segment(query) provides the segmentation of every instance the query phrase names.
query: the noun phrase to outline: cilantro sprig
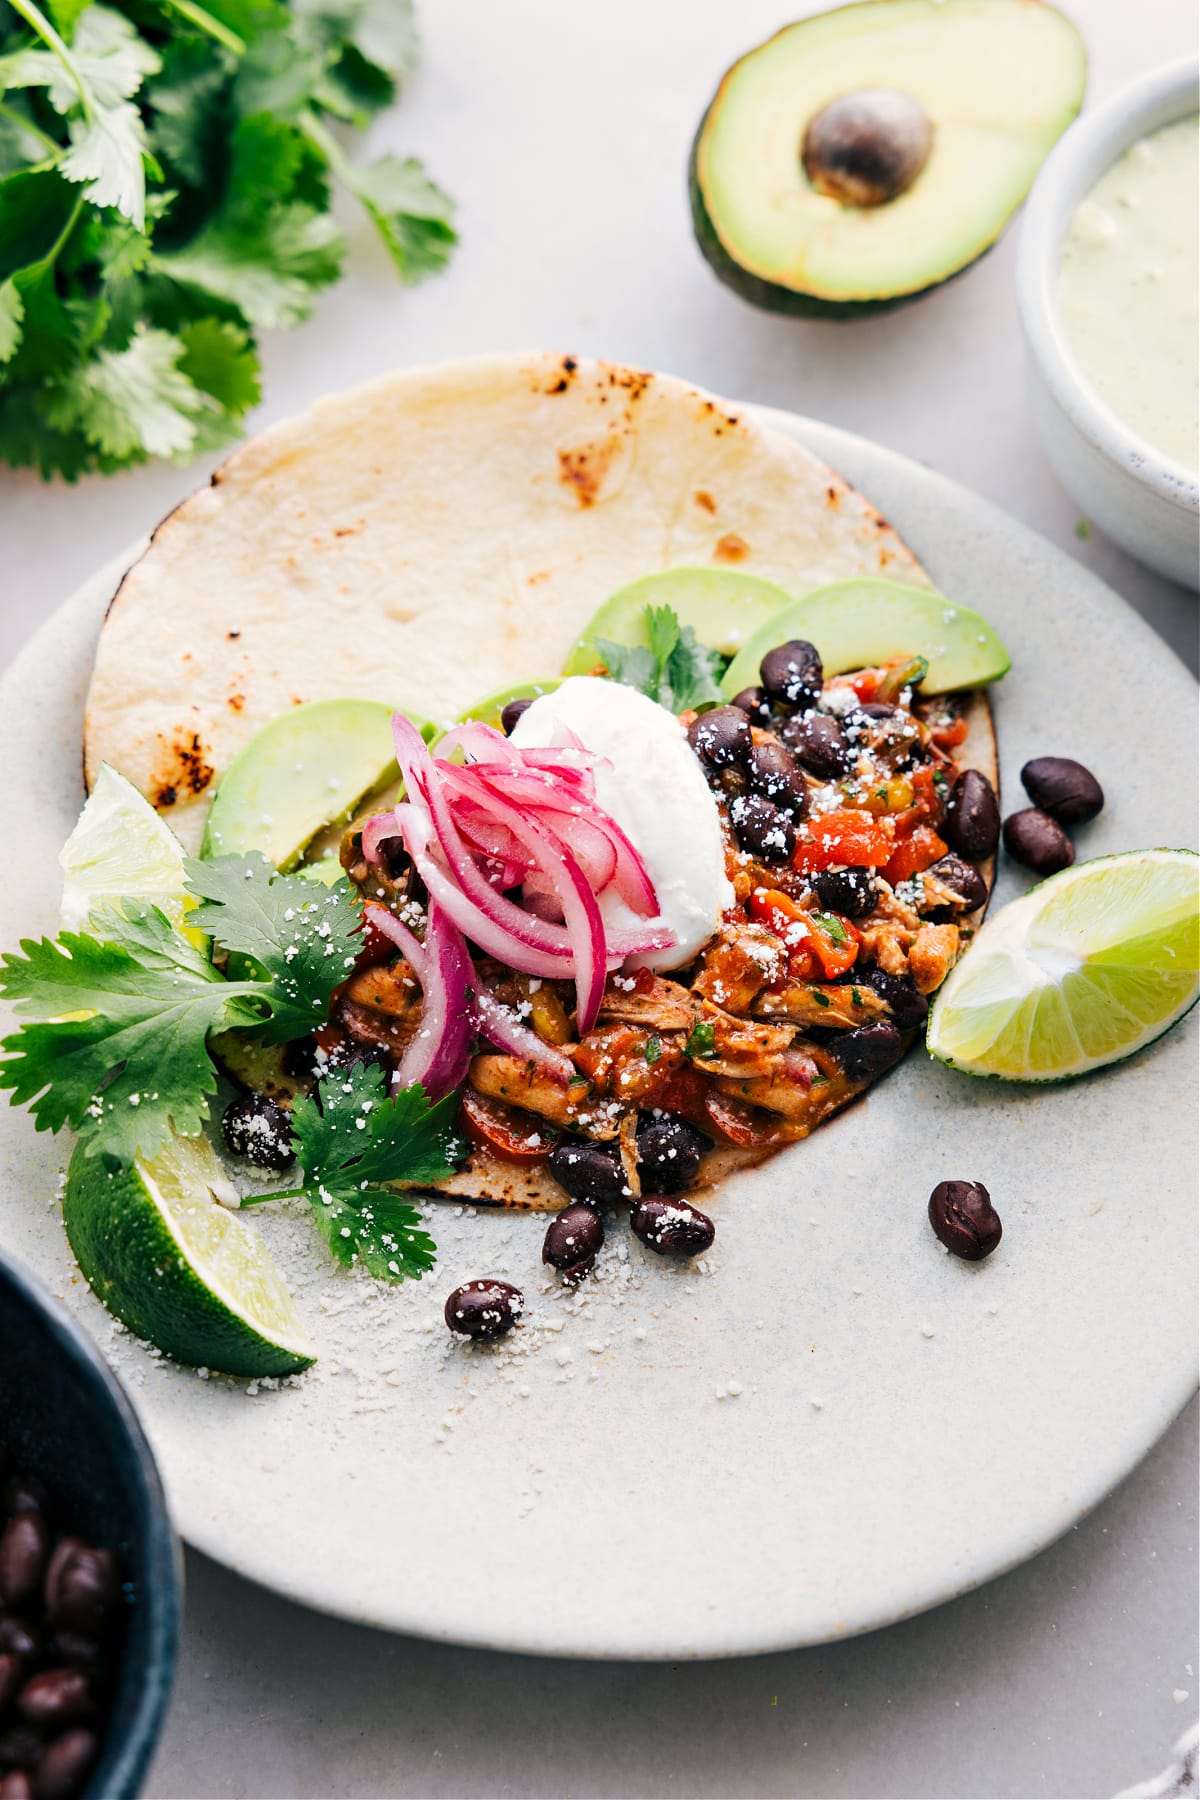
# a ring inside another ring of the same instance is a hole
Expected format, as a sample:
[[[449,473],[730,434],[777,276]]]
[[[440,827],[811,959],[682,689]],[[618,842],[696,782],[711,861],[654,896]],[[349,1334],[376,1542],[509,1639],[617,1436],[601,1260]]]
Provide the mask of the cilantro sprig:
[[[158,456],[183,459],[228,444],[259,397],[258,329],[298,324],[340,273],[347,245],[332,213],[332,187],[340,183],[361,203],[403,281],[416,281],[441,269],[456,243],[451,203],[415,159],[386,154],[365,165],[350,161],[331,125],[361,128],[392,101],[417,55],[409,0],[0,0],[0,460],[74,478],[87,470],[111,471]]]
[[[434,1184],[451,1175],[455,1145],[452,1128],[458,1095],[452,1094],[433,1106],[419,1084],[388,1097],[383,1072],[377,1065],[361,1063],[322,1078],[316,1098],[298,1098],[291,1111],[293,1137],[304,1178],[301,1185],[281,1192],[251,1196],[254,1204],[286,1197],[307,1199],[332,1253],[344,1264],[360,1264],[373,1276],[388,1279],[418,1278],[434,1266],[437,1251],[414,1204],[384,1185],[399,1179],[419,1185]]]
[[[646,606],[644,614],[649,645],[626,646],[600,637],[595,643],[612,679],[638,690],[676,714],[720,701],[719,680],[726,662],[719,653],[698,643],[693,628],[682,625],[672,607]]]
[[[23,941],[20,952],[0,956],[0,990],[23,1017],[19,1029],[1,1042],[0,1089],[12,1089],[12,1104],[29,1104],[39,1129],[56,1132],[67,1124],[79,1133],[89,1154],[107,1153],[126,1161],[156,1152],[174,1131],[193,1136],[207,1119],[218,1076],[206,1045],[210,1035],[235,1027],[250,1028],[276,1044],[305,1035],[326,1017],[331,995],[355,961],[362,915],[345,880],[322,890],[300,877],[281,875],[260,855],[187,862],[187,884],[199,903],[189,920],[208,933],[219,948],[250,960],[229,980],[154,907],[133,902],[100,911],[94,931]]]

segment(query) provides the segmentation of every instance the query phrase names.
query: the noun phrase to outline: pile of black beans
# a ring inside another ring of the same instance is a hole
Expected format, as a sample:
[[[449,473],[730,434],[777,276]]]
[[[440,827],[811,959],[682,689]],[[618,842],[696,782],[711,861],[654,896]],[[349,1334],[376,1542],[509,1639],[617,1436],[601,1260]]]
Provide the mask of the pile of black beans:
[[[631,1229],[654,1254],[680,1260],[704,1253],[715,1240],[715,1225],[710,1217],[680,1195],[695,1178],[711,1141],[681,1115],[656,1112],[642,1115],[636,1137],[640,1197],[632,1197],[617,1145],[578,1138],[562,1138],[547,1158],[549,1171],[570,1199],[547,1226],[541,1259],[571,1284],[582,1280],[591,1270],[606,1237],[601,1207],[619,1204],[628,1207]],[[465,1283],[448,1296],[444,1316],[450,1330],[478,1341],[502,1337],[517,1324],[525,1308],[521,1291],[508,1282],[492,1279]]]
[[[1087,823],[1098,815],[1104,805],[1104,793],[1098,781],[1085,766],[1070,758],[1046,756],[1029,760],[1021,770],[1021,781],[1034,805],[1010,814],[1003,826],[1005,848],[1012,858],[1041,876],[1052,875],[1074,864],[1075,849],[1066,827]]]
[[[122,1611],[120,1582],[113,1553],[55,1528],[50,1498],[38,1478],[16,1471],[7,1452],[0,1445],[0,1800],[67,1800],[80,1791],[97,1756],[114,1673]]]
[[[850,752],[842,727],[834,717],[815,713],[823,686],[823,666],[815,646],[795,639],[768,652],[760,666],[761,686],[743,689],[731,703],[698,716],[689,729],[689,739],[713,785],[727,796],[731,823],[741,848],[765,863],[787,864],[795,852],[797,823],[805,817],[810,802],[804,771],[828,779],[846,768]],[[777,732],[783,742],[754,744],[752,726]]]

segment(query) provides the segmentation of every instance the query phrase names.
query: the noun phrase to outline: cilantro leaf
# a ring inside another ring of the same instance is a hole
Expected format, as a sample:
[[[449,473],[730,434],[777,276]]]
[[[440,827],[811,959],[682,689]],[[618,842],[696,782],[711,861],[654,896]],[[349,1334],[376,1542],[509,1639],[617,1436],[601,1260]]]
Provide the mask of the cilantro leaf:
[[[173,1129],[192,1136],[204,1122],[217,1077],[204,1045],[209,1031],[261,1022],[251,986],[227,984],[203,954],[178,933],[160,910],[149,906],[122,914],[104,908],[96,926],[102,937],[64,931],[58,940],[24,940],[20,953],[0,957],[0,989],[28,1020],[0,1046],[8,1054],[0,1066],[0,1088],[12,1088],[12,1104],[29,1103],[39,1130],[58,1131],[66,1123],[88,1139],[89,1153],[102,1149],[125,1160],[160,1148]]]
[[[0,363],[8,362],[14,354],[21,340],[24,305],[20,292],[11,277],[0,285]]]
[[[269,328],[299,324],[312,313],[317,290],[339,279],[345,243],[331,216],[299,202],[261,206],[255,215],[238,210],[215,218],[177,253],[154,256],[154,270],[237,309],[252,324]]]
[[[700,1021],[691,1030],[684,1046],[685,1054],[691,1058],[712,1058],[715,1053],[715,1027],[711,1021]]]
[[[418,1208],[382,1184],[399,1180],[430,1185],[451,1174],[452,1126],[458,1096],[451,1094],[433,1107],[419,1084],[388,1097],[382,1070],[372,1064],[357,1064],[319,1081],[319,1099],[299,1098],[292,1108],[293,1137],[304,1174],[303,1191],[334,1254],[342,1263],[359,1263],[375,1276],[394,1279],[418,1278],[434,1266],[436,1251],[432,1238],[421,1228]]]
[[[128,345],[122,350],[100,349],[93,359],[68,372],[45,407],[46,421],[60,431],[76,430],[105,457],[125,462],[150,456],[171,457],[193,450],[200,417],[215,406],[179,366],[186,347],[175,335],[138,324]]]
[[[370,216],[402,279],[413,283],[443,268],[458,238],[451,222],[453,203],[430,179],[416,158],[400,159],[387,153],[368,166],[358,167],[350,165],[339,171]]]
[[[643,611],[649,645],[623,646],[599,637],[595,643],[612,678],[642,692],[675,714],[720,702],[721,695],[718,683],[726,662],[719,652],[700,645],[691,626],[682,626],[673,608],[648,606]]]
[[[269,979],[271,1016],[261,1032],[267,1043],[282,1043],[311,1032],[326,1017],[332,995],[356,960],[363,915],[350,883],[342,877],[325,889],[300,876],[280,874],[259,852],[186,861],[186,886],[201,902],[187,921],[207,933],[226,950],[249,958]]]

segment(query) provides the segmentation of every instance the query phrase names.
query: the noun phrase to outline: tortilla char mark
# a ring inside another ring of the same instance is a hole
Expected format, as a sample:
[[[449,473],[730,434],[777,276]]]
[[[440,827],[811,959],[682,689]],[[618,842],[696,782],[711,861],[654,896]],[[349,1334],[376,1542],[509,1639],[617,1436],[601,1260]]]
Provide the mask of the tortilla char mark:
[[[150,785],[150,797],[154,806],[161,810],[174,806],[182,796],[200,794],[212,783],[215,773],[214,766],[208,760],[209,752],[198,733],[183,728],[169,741],[160,733],[158,738],[165,746],[165,755],[155,766]]]

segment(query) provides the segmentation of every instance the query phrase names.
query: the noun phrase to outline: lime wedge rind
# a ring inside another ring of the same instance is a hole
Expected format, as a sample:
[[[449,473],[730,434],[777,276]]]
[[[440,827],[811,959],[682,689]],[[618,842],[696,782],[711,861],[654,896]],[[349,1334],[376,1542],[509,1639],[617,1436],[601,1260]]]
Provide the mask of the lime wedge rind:
[[[1189,850],[1153,849],[1096,859],[1057,874],[992,916],[934,1000],[927,1029],[927,1047],[934,1058],[959,1071],[981,1077],[1046,1083],[1074,1079],[1137,1054],[1174,1027],[1200,999],[1197,922],[1200,917],[1200,858]]]

